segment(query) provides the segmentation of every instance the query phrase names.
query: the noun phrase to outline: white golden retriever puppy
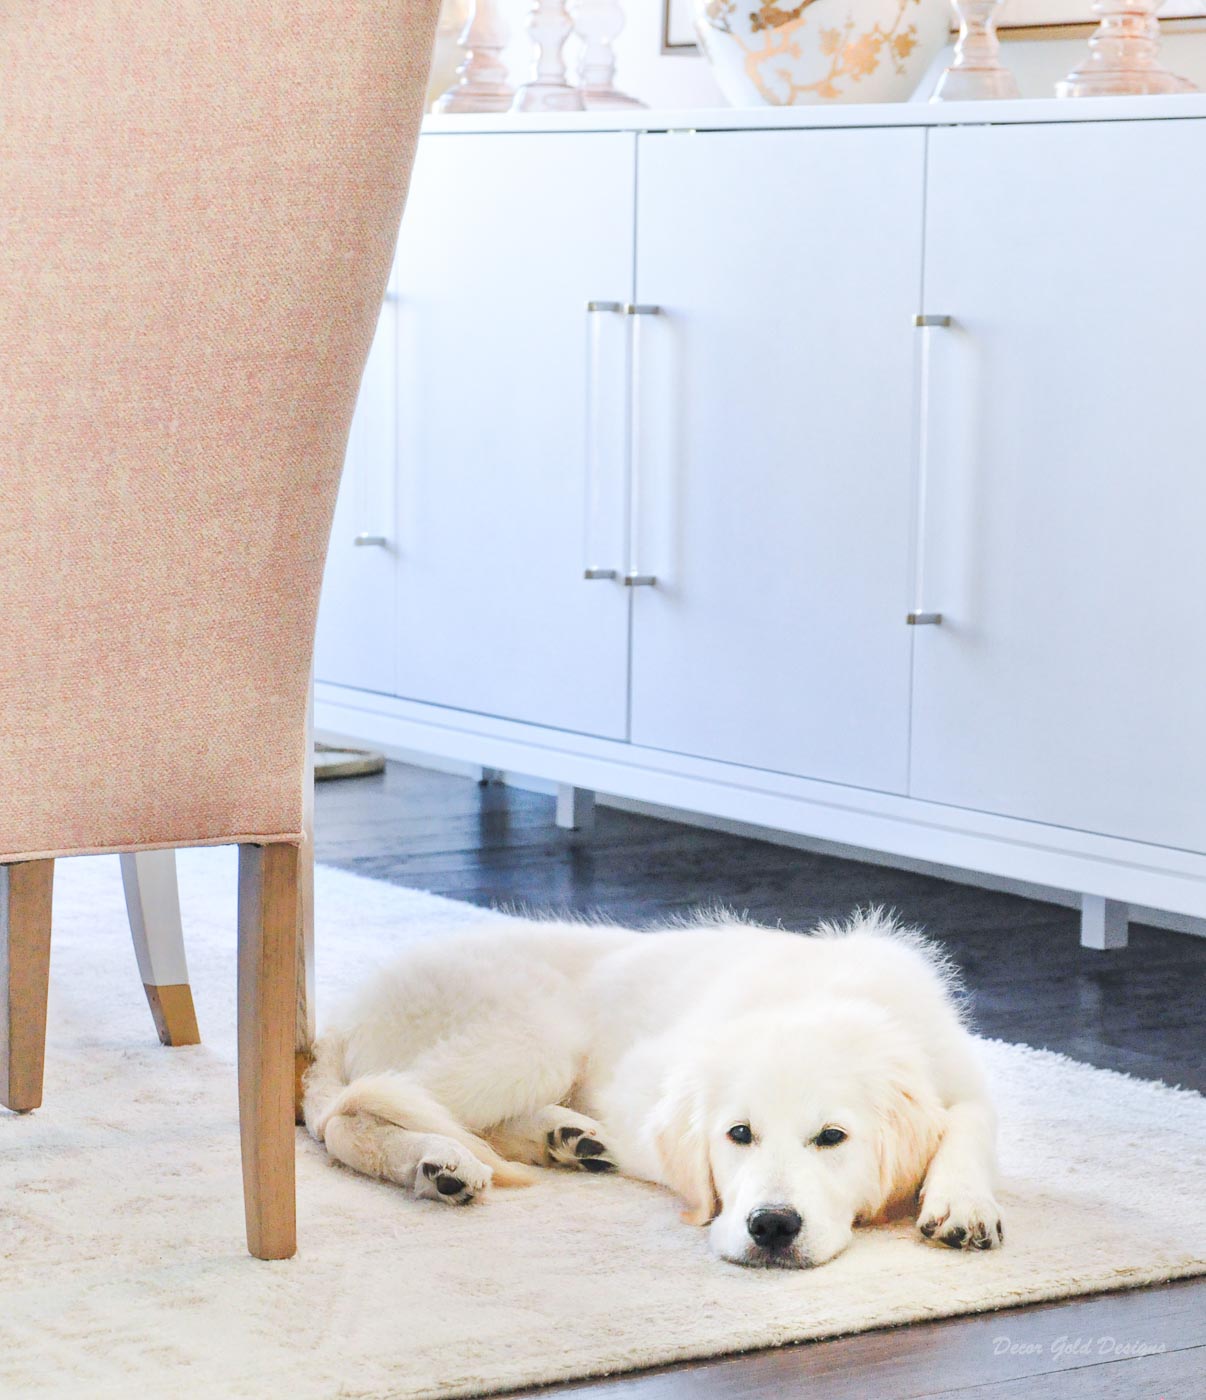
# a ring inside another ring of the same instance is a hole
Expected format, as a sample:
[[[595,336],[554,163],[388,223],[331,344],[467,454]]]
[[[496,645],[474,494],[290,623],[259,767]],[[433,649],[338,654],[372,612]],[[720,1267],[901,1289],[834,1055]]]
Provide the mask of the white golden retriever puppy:
[[[876,912],[804,936],[710,916],[688,926],[642,933],[592,924],[554,923],[477,931],[419,944],[370,982],[337,1027],[320,1039],[306,1082],[305,1122],[335,1160],[434,1200],[461,1205],[495,1185],[523,1185],[535,1165],[619,1172],[673,1189],[687,1204],[685,1221],[709,1228],[710,1248],[723,1259],[753,1266],[808,1267],[829,1261],[851,1241],[853,1228],[916,1209],[923,1237],[956,1248],[994,1249],[1004,1238],[994,1191],[995,1119],[951,968],[929,943]]]

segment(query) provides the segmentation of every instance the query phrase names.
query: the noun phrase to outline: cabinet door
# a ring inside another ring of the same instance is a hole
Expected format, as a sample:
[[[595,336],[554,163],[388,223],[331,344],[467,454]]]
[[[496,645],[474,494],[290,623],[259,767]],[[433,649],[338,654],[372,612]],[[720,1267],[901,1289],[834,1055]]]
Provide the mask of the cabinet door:
[[[622,315],[587,313],[590,300],[624,303],[631,296],[635,137],[627,134],[432,135],[422,139],[399,248],[401,388],[400,417],[399,693],[407,698],[607,737],[625,736],[628,606],[622,582],[583,579],[587,565],[619,567],[624,461],[625,324]],[[586,554],[588,399],[596,403],[590,519],[597,559]]]
[[[334,519],[319,614],[315,653],[315,679],[354,688],[394,694],[397,680],[395,495],[397,464],[397,308],[391,282],[365,369],[351,431]]]
[[[919,305],[925,136],[909,130],[654,134],[641,140],[637,301],[659,305],[662,314],[640,317],[633,467],[636,565],[657,584],[634,589],[632,735],[635,743],[827,780],[901,792],[906,782],[910,632],[906,624],[915,405],[913,319]]]
[[[943,613],[943,625],[916,630],[912,792],[921,798],[1160,844],[1206,850],[1206,395],[1202,391],[1206,282],[1198,273],[1206,240],[1206,195],[1189,173],[1206,168],[1206,122],[1186,121],[938,130],[931,137],[926,257],[926,310],[954,317],[950,331],[932,331],[925,605]]]

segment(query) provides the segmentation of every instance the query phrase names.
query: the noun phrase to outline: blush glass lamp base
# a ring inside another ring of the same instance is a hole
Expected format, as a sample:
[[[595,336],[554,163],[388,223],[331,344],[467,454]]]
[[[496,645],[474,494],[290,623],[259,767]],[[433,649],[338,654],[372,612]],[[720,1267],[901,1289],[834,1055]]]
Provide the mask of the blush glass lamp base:
[[[1003,68],[983,69],[952,66],[946,69],[935,88],[931,102],[1013,99],[1021,96],[1014,74]]]
[[[585,108],[591,110],[643,109],[648,105],[643,102],[609,87],[594,88],[583,86],[579,89]]]
[[[438,100],[433,109],[436,114],[461,114],[510,111],[513,103],[513,89],[506,88],[506,84],[499,84],[501,90],[487,91],[479,87],[473,90],[451,89]]]
[[[999,0],[952,0],[960,26],[953,62],[944,72],[931,97],[931,102],[1018,98],[1020,94],[1016,79],[1000,60],[1000,47],[995,28],[995,13]]]
[[[564,0],[531,0],[527,24],[527,30],[535,51],[535,61],[531,80],[520,87],[516,93],[512,107],[517,113],[583,111],[585,106],[581,92],[569,83],[563,53],[564,46],[574,28]]]
[[[1100,25],[1089,40],[1089,53],[1083,63],[1056,86],[1057,97],[1072,97],[1179,94],[1199,91],[1193,83],[1168,71],[1159,62],[1160,37],[1156,11],[1161,0],[1098,0],[1092,7]]]
[[[568,0],[568,8],[580,46],[575,78],[585,106],[589,110],[642,109],[646,104],[616,88],[615,82],[616,62],[614,45],[625,26],[624,6],[619,0]]]
[[[567,83],[533,81],[520,86],[510,110],[518,112],[584,111],[585,104],[581,93]]]
[[[509,27],[503,17],[498,0],[473,0],[468,21],[457,42],[463,56],[456,71],[456,82],[438,99],[433,110],[439,113],[452,114],[508,111],[514,98],[514,89],[509,81],[507,67],[502,55],[509,38]]]

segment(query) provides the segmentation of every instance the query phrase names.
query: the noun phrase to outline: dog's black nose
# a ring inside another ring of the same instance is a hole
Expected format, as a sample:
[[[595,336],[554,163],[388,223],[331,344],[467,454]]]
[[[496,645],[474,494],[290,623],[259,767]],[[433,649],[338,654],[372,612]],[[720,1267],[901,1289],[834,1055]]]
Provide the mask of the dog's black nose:
[[[761,1247],[770,1250],[787,1247],[796,1237],[802,1228],[801,1217],[795,1209],[783,1206],[772,1206],[753,1209],[747,1218],[747,1229],[754,1242]]]

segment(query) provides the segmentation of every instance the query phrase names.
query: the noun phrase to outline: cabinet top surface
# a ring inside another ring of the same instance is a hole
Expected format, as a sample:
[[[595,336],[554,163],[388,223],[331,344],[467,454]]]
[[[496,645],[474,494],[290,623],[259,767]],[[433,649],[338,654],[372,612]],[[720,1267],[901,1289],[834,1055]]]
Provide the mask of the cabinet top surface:
[[[1206,93],[1181,95],[1063,100],[1051,98],[933,104],[921,102],[739,109],[726,107],[529,114],[505,113],[426,117],[422,128],[428,135],[540,132],[662,132],[703,131],[1046,124],[1092,121],[1206,119]]]

